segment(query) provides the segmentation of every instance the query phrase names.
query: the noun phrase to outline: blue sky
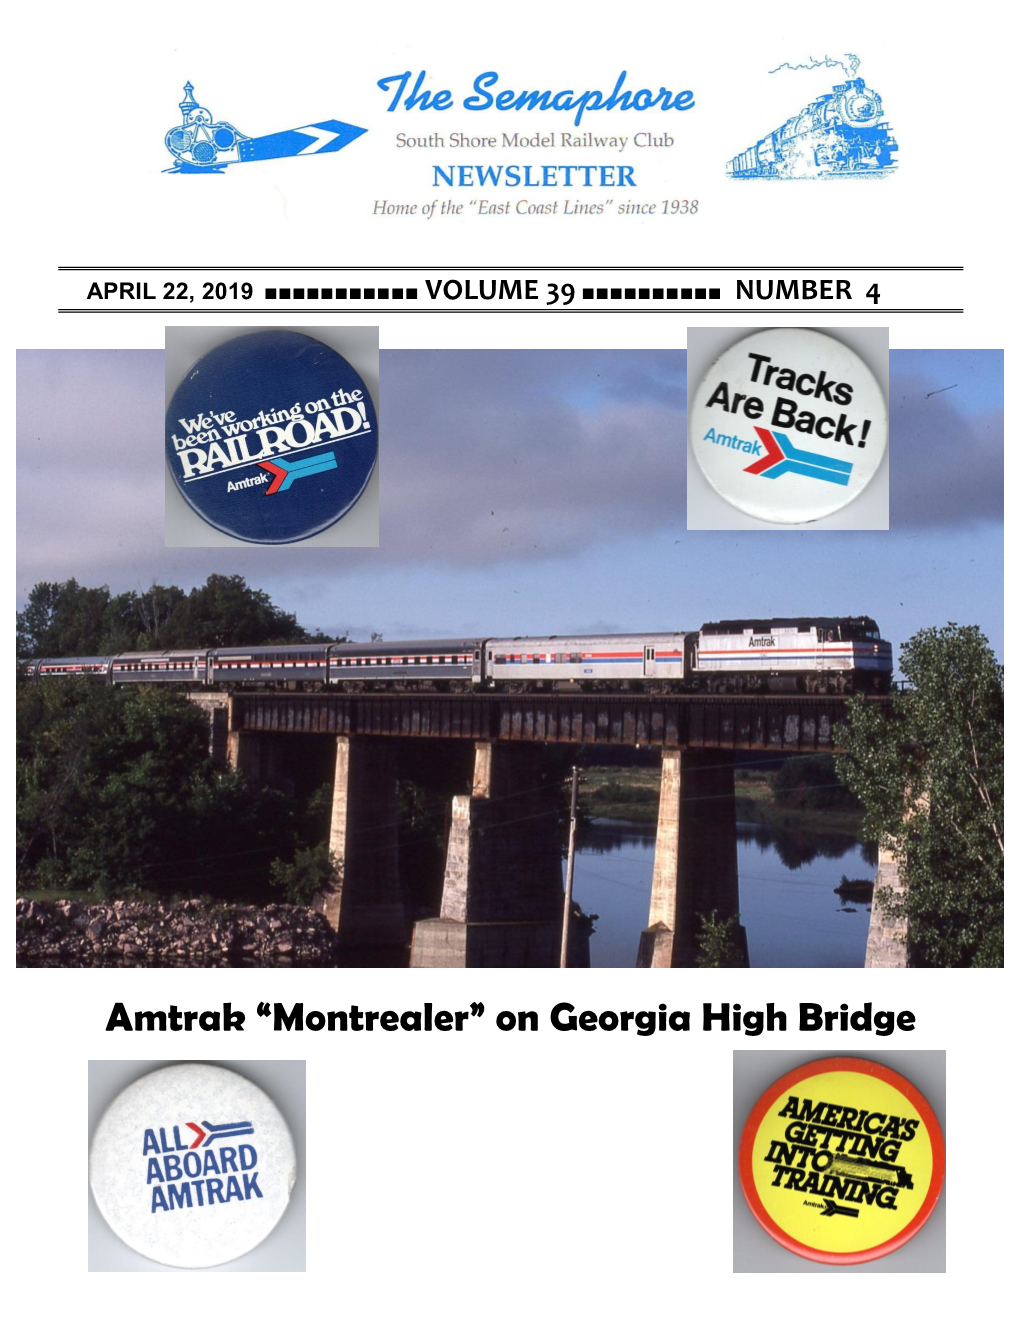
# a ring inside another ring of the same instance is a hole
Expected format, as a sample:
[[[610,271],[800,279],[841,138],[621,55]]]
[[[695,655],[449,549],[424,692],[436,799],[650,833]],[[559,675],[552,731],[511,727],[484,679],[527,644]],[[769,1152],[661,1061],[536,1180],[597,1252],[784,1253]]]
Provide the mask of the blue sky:
[[[849,533],[718,533],[685,531],[685,354],[681,351],[383,351],[380,362],[380,549],[248,548],[235,550],[168,550],[163,544],[163,356],[160,351],[31,351],[19,354],[18,459],[18,604],[34,582],[70,578],[118,591],[172,581],[189,588],[213,572],[240,573],[307,625],[364,638],[373,628],[388,637],[687,629],[714,618],[753,615],[870,613],[897,646],[922,627],[951,621],[979,624],[1001,656],[1003,637],[1003,358],[998,351],[893,351],[890,356],[890,531]]]

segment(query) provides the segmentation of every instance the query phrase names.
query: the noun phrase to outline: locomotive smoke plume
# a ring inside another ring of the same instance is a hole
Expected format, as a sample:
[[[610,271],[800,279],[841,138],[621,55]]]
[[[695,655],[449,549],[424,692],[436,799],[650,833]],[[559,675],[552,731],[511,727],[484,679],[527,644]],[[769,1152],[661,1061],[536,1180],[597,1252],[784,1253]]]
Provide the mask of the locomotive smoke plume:
[[[768,72],[775,73],[787,68],[790,71],[823,67],[841,67],[847,75],[848,80],[853,79],[860,64],[860,59],[852,53],[846,53],[843,59],[831,57],[827,55],[820,61],[808,56],[810,63],[793,65],[785,63]]]

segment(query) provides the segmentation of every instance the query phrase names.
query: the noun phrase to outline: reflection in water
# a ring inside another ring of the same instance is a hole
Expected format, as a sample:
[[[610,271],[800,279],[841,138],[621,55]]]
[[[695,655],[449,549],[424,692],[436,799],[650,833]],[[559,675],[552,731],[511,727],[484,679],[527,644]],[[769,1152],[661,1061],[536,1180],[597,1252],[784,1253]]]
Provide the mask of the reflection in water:
[[[857,847],[872,872],[877,865],[877,850],[873,845],[859,844],[854,836],[843,833],[828,833],[815,830],[738,821],[738,840],[752,843],[764,854],[775,852],[789,870],[795,870],[820,858],[837,859],[845,856]]]
[[[737,822],[741,919],[747,931],[751,966],[802,967],[863,966],[868,926],[868,903],[844,900],[833,891],[843,877],[874,877],[876,862],[875,850],[861,846],[852,836],[797,830],[774,830],[765,824]],[[600,916],[591,944],[592,966],[631,967],[635,964],[639,935],[647,922],[656,827],[652,824],[595,820],[581,834],[575,869],[574,894],[583,909]]]

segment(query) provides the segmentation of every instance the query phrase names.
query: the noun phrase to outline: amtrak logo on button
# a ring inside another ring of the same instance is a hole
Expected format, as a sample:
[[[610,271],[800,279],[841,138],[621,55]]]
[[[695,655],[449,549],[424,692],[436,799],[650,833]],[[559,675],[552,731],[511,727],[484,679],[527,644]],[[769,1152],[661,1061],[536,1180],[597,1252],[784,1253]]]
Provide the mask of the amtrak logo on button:
[[[815,521],[841,509],[863,491],[879,469],[886,451],[888,434],[887,404],[877,381],[857,354],[831,336],[812,331],[779,329],[754,334],[735,344],[715,362],[699,385],[689,417],[689,442],[705,478],[722,498],[750,516],[774,523],[795,524]]]
[[[197,1135],[190,1145],[181,1141],[179,1125],[172,1128],[173,1142],[168,1144],[165,1128],[144,1130],[142,1151],[148,1157],[145,1182],[151,1190],[151,1212],[224,1204],[233,1199],[244,1201],[263,1197],[258,1182],[258,1154],[254,1144],[225,1145],[216,1152],[208,1149],[200,1156],[195,1150],[218,1139],[225,1140],[255,1135],[251,1122],[213,1124],[207,1121],[200,1125],[188,1120],[185,1126]],[[206,1177],[207,1173],[222,1176]]]
[[[231,1069],[205,1064],[181,1064],[159,1069],[139,1078],[117,1097],[95,1128],[89,1160],[90,1183],[96,1204],[113,1232],[138,1253],[161,1264],[198,1269],[225,1263],[255,1248],[273,1229],[287,1208],[296,1178],[295,1148],[289,1129],[274,1104],[259,1087]]]
[[[199,516],[219,531],[247,542],[282,544],[309,538],[337,521],[359,500],[375,467],[378,443],[376,415],[366,383],[340,354],[308,335],[284,329],[242,335],[216,347],[192,367],[173,393],[166,414],[166,459],[180,494]]]

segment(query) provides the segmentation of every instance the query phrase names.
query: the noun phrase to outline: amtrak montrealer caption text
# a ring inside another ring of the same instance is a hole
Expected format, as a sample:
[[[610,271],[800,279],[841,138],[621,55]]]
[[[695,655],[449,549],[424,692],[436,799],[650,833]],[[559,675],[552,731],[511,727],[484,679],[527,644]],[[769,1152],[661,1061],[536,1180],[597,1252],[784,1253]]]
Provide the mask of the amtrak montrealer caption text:
[[[792,1014],[770,1002],[762,1008],[747,1008],[737,1003],[703,1003],[699,1010],[675,1009],[662,1002],[654,1008],[638,1010],[590,1009],[563,1001],[548,1010],[548,1025],[560,1032],[625,1032],[644,1037],[673,1032],[738,1032],[749,1036],[788,1031],[790,1018],[800,1032],[868,1033],[880,1037],[915,1030],[914,1012],[875,1008],[870,1001],[854,1009],[844,1003],[831,1010],[818,1003],[802,1002]],[[287,1005],[260,1001],[256,1016],[270,1020],[273,1031],[382,1032],[463,1032],[470,1023],[486,1018],[485,1004],[475,1001],[465,1009],[436,1008],[430,1001],[412,1009],[368,1009],[355,1004],[339,1010],[306,1008],[302,1002]],[[106,1026],[106,1031],[244,1031],[247,1014],[226,1001],[221,1008],[201,1011],[182,1010],[173,1004],[166,1009],[129,1011],[122,1001],[114,1004]],[[503,1033],[539,1031],[541,1022],[537,1010],[501,1009],[488,1016]]]

